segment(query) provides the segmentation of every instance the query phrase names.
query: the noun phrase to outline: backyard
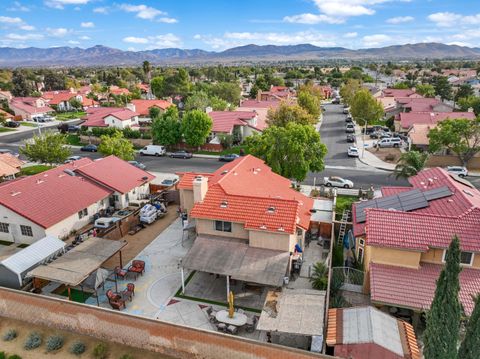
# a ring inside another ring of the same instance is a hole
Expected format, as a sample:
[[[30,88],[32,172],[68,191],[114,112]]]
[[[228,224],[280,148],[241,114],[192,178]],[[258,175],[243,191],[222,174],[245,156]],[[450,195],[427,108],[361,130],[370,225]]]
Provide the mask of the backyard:
[[[87,114],[83,111],[79,111],[75,112],[59,112],[55,114],[56,119],[59,121],[65,121],[73,119],[77,119],[82,117],[86,115]]]
[[[40,165],[35,165],[29,166],[22,168],[20,174],[23,175],[29,176],[37,174],[53,168],[53,166],[44,165],[42,164],[38,164]]]

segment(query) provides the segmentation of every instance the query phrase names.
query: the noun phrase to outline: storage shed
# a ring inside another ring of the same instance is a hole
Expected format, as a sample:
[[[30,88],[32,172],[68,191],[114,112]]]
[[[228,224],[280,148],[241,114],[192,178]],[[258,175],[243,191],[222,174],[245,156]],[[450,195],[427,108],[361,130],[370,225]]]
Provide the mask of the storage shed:
[[[55,257],[59,254],[64,252],[65,244],[64,242],[57,238],[52,236],[47,236],[35,242],[29,246],[19,251],[0,261],[0,286],[16,289],[23,288],[25,275],[31,270],[37,266]]]

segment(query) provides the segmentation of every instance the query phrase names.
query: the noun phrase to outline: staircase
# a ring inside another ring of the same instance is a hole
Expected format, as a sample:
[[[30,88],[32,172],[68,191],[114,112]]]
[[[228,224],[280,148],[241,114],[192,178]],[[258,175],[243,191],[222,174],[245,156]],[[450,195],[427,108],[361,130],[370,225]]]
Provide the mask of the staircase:
[[[350,210],[344,209],[340,223],[340,227],[338,236],[337,241],[338,244],[342,244],[343,239],[345,234],[347,223],[350,217]]]

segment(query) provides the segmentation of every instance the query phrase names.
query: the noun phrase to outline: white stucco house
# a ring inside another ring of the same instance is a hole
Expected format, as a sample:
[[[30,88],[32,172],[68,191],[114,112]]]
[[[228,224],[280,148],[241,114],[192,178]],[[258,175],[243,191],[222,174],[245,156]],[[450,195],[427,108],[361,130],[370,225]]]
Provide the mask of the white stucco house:
[[[139,113],[127,108],[120,108],[100,107],[95,108],[91,108],[87,109],[86,121],[81,125],[88,128],[99,127],[112,127],[117,128],[121,130],[126,128],[137,127],[138,123]]]

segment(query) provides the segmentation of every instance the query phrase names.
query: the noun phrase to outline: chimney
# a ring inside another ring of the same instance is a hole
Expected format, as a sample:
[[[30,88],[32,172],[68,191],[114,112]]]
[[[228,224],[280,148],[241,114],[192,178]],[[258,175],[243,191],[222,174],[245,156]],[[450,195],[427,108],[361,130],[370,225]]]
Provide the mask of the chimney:
[[[206,177],[202,176],[196,176],[193,181],[193,191],[194,203],[202,202],[204,199],[208,189],[208,180]]]
[[[136,112],[136,108],[134,104],[132,103],[128,103],[126,106],[126,108],[134,112]]]

